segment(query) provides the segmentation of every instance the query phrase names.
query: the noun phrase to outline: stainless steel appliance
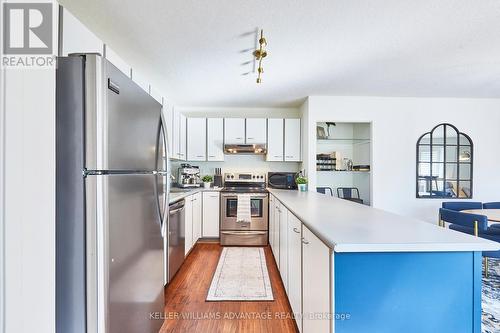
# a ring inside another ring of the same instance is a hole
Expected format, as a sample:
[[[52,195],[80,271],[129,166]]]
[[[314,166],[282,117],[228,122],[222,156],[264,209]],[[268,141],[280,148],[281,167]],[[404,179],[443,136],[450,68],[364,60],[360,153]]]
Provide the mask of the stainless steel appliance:
[[[298,174],[297,172],[268,172],[268,185],[270,188],[281,189],[297,189],[297,185],[295,180]]]
[[[221,245],[248,246],[264,246],[268,244],[268,192],[266,189],[266,177],[264,173],[227,173],[224,175],[225,185],[221,192],[221,214],[220,239]],[[236,222],[238,199],[238,194],[250,194],[251,223],[240,222]]]
[[[224,147],[224,152],[227,154],[242,154],[261,155],[265,155],[267,152],[267,145],[265,144],[225,144]]]
[[[99,55],[89,54],[58,58],[56,74],[56,332],[89,333],[157,332],[164,321],[149,319],[151,312],[164,312],[164,231],[169,218],[166,213],[169,191],[170,167],[161,116],[161,105],[113,65]]]
[[[200,187],[200,171],[198,166],[193,166],[184,163],[178,168],[177,177],[178,186],[183,188],[192,187]]]
[[[185,254],[185,200],[183,199],[179,201],[169,205],[169,216],[168,233],[167,231],[168,239],[168,281],[171,281],[173,277],[177,272],[184,260]]]

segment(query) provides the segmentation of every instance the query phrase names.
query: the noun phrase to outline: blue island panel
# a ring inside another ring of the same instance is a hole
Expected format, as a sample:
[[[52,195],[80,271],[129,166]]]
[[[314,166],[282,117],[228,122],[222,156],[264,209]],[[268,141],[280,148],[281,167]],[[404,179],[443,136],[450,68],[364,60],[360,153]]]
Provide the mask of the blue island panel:
[[[409,252],[407,253],[334,253],[335,315],[335,333],[359,333],[363,332],[378,333],[480,333],[481,315],[481,252]]]

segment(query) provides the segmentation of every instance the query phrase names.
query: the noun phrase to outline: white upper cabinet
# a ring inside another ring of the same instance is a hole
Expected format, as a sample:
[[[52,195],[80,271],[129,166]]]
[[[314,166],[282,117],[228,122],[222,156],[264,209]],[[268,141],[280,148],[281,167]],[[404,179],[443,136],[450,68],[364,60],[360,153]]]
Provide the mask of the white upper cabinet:
[[[103,51],[104,46],[103,42],[84,25],[74,16],[67,10],[63,8],[62,17],[62,32],[61,49],[62,51],[61,56],[66,56],[73,53],[97,53],[103,55],[104,49]]]
[[[160,103],[161,103],[162,98],[161,93],[152,86],[150,84],[149,88],[149,92],[150,96],[154,98],[154,99]]]
[[[285,161],[301,161],[301,128],[300,119],[285,119],[284,132],[284,151]]]
[[[224,152],[223,148],[224,140],[224,120],[221,118],[208,118],[207,123],[207,161],[224,161]]]
[[[284,119],[268,119],[268,129],[267,150],[266,161],[284,161]]]
[[[206,161],[206,148],[207,140],[206,136],[207,132],[206,118],[187,118],[187,161]]]
[[[267,119],[263,118],[246,118],[246,144],[265,144],[267,140]]]
[[[134,70],[132,70],[132,80],[139,86],[147,93],[150,94],[150,86],[146,78],[146,77],[143,76],[138,72]],[[159,101],[161,104],[161,97]]]
[[[224,118],[224,144],[245,144],[245,118]]]
[[[172,110],[172,152],[171,154],[172,158],[176,159],[180,159],[181,158],[180,153],[180,114],[174,107]]]
[[[112,48],[107,45],[105,45],[105,55],[106,59],[126,75],[130,77],[131,75],[131,68]]]
[[[168,148],[169,158],[177,158],[174,154],[173,147],[173,127],[174,129],[173,123],[174,119],[173,118],[173,106],[168,103],[164,98],[163,101],[163,106],[162,110],[163,114],[164,127],[166,132],[167,140],[167,144]]]
[[[186,142],[187,138],[186,132],[187,130],[187,121],[186,116],[182,115],[181,113],[179,117],[180,121],[180,127],[179,134],[180,132],[179,145],[179,155],[181,160],[186,160],[186,152],[187,146]]]

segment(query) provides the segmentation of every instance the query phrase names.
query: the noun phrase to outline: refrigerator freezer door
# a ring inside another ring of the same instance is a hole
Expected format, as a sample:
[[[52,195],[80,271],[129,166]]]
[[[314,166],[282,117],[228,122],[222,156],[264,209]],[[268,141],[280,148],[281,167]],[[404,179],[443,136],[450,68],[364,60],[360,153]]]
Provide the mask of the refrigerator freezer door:
[[[105,84],[107,111],[106,115],[107,129],[105,133],[106,149],[105,153],[106,159],[102,169],[111,170],[152,171],[156,169],[157,134],[159,130],[161,113],[161,105],[140,87],[109,62],[105,60]]]
[[[164,308],[163,281],[163,255],[164,247],[159,218],[155,203],[154,184],[156,180],[154,175],[108,175],[96,177],[103,177],[107,196],[107,205],[105,223],[107,227],[107,242],[108,254],[105,260],[107,264],[107,273],[109,277],[108,289],[108,333],[114,333],[157,332],[164,321],[150,319],[150,312],[163,312]]]
[[[84,63],[81,57],[59,58],[56,73],[56,333],[66,332],[81,333],[87,332],[86,309],[86,223],[84,179],[82,173],[84,163],[83,134],[83,91]]]

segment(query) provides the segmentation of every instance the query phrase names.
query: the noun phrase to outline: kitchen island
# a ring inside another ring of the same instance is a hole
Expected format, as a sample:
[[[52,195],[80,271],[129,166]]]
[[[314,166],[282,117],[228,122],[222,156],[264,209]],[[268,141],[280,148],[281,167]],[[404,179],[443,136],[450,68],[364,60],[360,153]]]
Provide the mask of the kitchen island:
[[[270,189],[270,243],[291,303],[299,328],[303,332],[333,332],[340,333],[363,332],[442,332],[468,332],[481,333],[481,251],[500,250],[500,244],[442,228],[432,224],[317,193]]]

